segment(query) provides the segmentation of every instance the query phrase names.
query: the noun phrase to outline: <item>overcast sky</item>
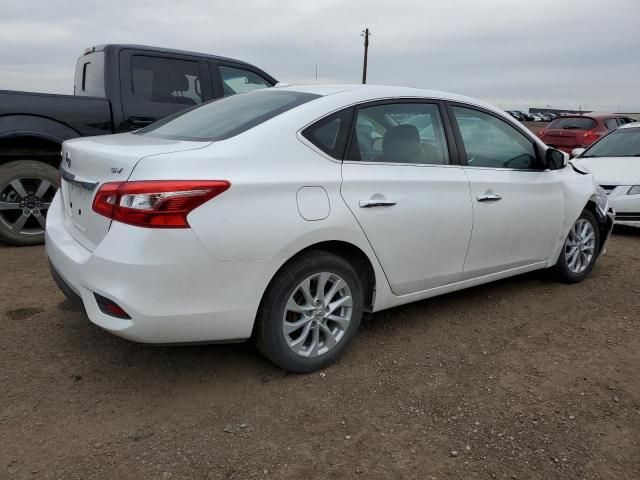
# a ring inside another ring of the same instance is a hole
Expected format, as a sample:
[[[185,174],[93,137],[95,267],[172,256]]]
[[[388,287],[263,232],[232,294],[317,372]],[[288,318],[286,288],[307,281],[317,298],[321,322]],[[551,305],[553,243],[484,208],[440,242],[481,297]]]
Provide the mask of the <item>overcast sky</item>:
[[[361,80],[362,56],[361,30],[367,25],[372,31],[369,60],[368,83],[407,85],[457,92],[487,100],[506,109],[532,106],[605,110],[640,111],[640,0],[323,0],[319,1],[271,0],[212,1],[198,0],[113,0],[92,2],[88,0],[4,0],[0,12],[0,88],[72,94],[74,63],[85,47],[106,43],[137,43],[204,52],[243,59],[259,66],[285,83],[315,83],[315,64],[318,63],[318,83],[339,82],[357,83]]]

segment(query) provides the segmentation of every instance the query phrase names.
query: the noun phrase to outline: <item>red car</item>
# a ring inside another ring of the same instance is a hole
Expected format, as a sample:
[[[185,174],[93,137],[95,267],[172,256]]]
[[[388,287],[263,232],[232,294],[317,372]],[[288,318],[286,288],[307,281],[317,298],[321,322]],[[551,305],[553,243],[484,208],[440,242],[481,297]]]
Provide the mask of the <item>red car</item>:
[[[586,115],[571,115],[558,117],[554,120],[545,128],[538,133],[543,142],[550,146],[561,150],[570,154],[573,149],[578,148],[586,148],[610,131],[615,129],[622,125],[633,122],[635,120],[624,115],[610,114],[590,114]]]

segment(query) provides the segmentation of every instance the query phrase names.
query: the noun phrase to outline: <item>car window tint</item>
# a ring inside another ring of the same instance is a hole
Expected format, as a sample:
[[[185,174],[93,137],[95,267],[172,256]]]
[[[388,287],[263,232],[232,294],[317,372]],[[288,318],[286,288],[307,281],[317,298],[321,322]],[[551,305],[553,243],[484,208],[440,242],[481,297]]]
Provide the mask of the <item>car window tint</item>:
[[[214,141],[225,140],[257,126],[278,115],[319,97],[313,94],[293,91],[271,90],[227,97],[175,114],[133,133],[171,139],[197,141]]]
[[[131,59],[131,67],[132,89],[133,95],[139,100],[156,103],[164,103],[190,105],[200,104],[203,100],[200,81],[200,70],[198,62],[150,56],[134,55]]]
[[[553,121],[548,125],[547,129],[563,129],[586,130],[594,129],[597,125],[597,123],[594,119],[585,117],[562,117]]]
[[[307,128],[301,134],[322,151],[336,159],[342,159],[346,145],[353,109],[349,108],[333,114],[320,120]]]
[[[347,156],[348,160],[358,160],[370,162],[428,164],[444,165],[449,163],[448,151],[442,122],[437,105],[425,103],[410,103],[406,102],[380,105],[362,108],[358,110],[353,138]]]
[[[233,94],[243,93],[272,86],[272,84],[257,74],[247,70],[224,66],[220,66],[220,72],[223,86],[224,96],[235,95]]]
[[[609,118],[611,119],[607,119],[604,121],[606,129],[609,130],[613,130],[617,128],[618,127],[618,123],[616,119],[614,118]]]
[[[460,131],[467,156],[468,166],[499,168],[534,169],[538,164],[534,142],[506,122],[492,115],[472,109],[461,107],[453,107],[454,115]]]

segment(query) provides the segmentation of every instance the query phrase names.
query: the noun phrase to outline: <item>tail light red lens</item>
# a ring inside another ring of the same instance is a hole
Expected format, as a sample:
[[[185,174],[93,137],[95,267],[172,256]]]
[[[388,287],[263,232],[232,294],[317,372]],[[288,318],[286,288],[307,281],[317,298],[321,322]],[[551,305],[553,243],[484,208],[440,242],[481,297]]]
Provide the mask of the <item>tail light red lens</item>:
[[[601,137],[601,136],[598,132],[593,130],[589,130],[583,134],[583,144],[587,146],[588,146],[593,143]]]
[[[189,213],[202,204],[227,190],[230,186],[229,182],[224,180],[204,181],[170,181],[161,180],[153,181],[113,182],[103,184],[97,192],[93,202],[93,210],[99,214],[120,222],[142,227],[155,228],[189,228],[187,217]]]

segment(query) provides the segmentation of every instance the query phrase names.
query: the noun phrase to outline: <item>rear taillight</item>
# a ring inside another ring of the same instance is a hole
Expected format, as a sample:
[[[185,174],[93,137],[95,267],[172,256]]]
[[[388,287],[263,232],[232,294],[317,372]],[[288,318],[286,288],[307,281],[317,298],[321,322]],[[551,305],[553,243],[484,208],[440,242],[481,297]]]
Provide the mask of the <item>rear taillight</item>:
[[[595,142],[597,140],[601,137],[600,133],[594,130],[588,130],[590,131],[586,131],[583,135],[583,145],[588,146]]]
[[[221,180],[209,181],[186,181],[182,180],[172,181],[152,181],[113,182],[103,184],[97,192],[93,202],[93,210],[99,214],[120,222],[142,227],[157,228],[188,228],[187,215],[196,208],[211,199],[227,190],[230,186],[230,182]]]

